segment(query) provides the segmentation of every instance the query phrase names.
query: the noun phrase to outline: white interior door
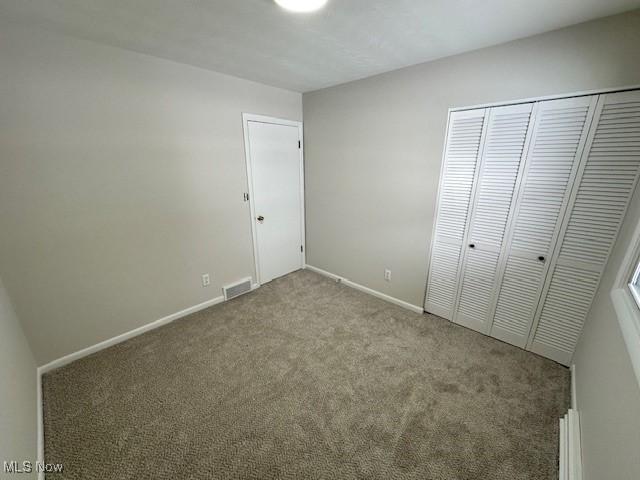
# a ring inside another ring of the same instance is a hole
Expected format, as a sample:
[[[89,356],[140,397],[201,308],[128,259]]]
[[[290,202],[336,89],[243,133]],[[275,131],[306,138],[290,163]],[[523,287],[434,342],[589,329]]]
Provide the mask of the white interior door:
[[[532,138],[526,157],[522,184],[515,206],[514,219],[507,242],[506,262],[501,267],[497,301],[490,334],[494,337],[522,348],[525,347],[548,270],[549,260],[555,247],[584,146],[596,103],[596,97],[584,97],[543,101],[538,104]]]
[[[527,347],[532,351],[570,366],[574,350],[626,212],[640,175],[640,90],[627,92],[613,93],[600,96],[593,123],[587,142],[584,155],[561,234],[561,242],[552,259],[549,274]]]
[[[257,274],[259,283],[265,283],[303,267],[304,259],[302,157],[300,147],[300,126],[294,122],[276,123],[252,120],[245,117],[245,133],[247,137],[249,180],[251,188],[250,197],[254,237]]]
[[[468,231],[462,254],[463,258],[461,269],[458,298],[453,320],[457,323],[487,334],[491,319],[491,306],[496,289],[496,274],[503,249],[505,232],[510,218],[513,196],[521,178],[522,164],[521,160],[531,131],[529,126],[533,103],[490,108],[487,121],[488,127],[484,146],[479,162],[478,177]]]
[[[457,292],[461,251],[466,232],[470,201],[473,195],[478,157],[482,149],[486,128],[486,109],[450,113],[439,191],[435,231],[432,243],[425,306],[426,311],[452,320]]]

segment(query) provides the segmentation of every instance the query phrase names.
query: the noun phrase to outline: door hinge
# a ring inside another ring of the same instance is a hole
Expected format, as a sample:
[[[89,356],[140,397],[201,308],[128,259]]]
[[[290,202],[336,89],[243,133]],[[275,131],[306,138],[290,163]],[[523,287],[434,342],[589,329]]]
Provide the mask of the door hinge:
[[[304,250],[303,251],[303,247],[301,244],[300,249],[300,251],[303,252]]]
[[[249,201],[249,193],[246,193],[246,191],[243,195],[244,200],[245,202]]]
[[[301,146],[301,142],[299,139],[298,143],[298,147],[300,150]]]

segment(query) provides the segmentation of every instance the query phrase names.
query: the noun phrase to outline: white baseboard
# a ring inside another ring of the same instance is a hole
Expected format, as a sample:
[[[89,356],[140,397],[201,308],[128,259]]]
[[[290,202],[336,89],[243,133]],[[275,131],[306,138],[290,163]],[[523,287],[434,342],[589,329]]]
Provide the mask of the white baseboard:
[[[580,426],[579,414],[576,410],[570,409],[566,415],[560,419],[559,464],[559,480],[582,480],[582,456]]]
[[[559,480],[568,480],[568,464],[567,460],[568,452],[568,445],[567,422],[566,416],[559,419],[559,438],[558,477]]]
[[[576,382],[576,367],[573,363],[570,368],[571,380],[571,408],[577,411],[578,409],[577,393]]]
[[[220,296],[182,310],[142,326],[65,356],[50,362],[37,368],[37,462],[44,462],[44,435],[42,393],[42,375],[45,373],[68,364],[74,361],[92,354],[169,323],[178,319],[220,303],[224,302],[224,297]],[[44,473],[40,472],[38,476],[39,480],[44,480]],[[252,291],[260,286],[259,284],[252,284]]]
[[[350,287],[376,297],[414,312],[422,314],[425,310],[423,308],[398,299],[351,281],[345,278],[311,265],[306,264],[304,268],[308,269],[312,271],[342,283]]]
[[[225,297],[221,296],[172,314],[137,328],[60,358],[50,362],[37,368],[37,395],[38,399],[37,410],[37,435],[37,462],[44,462],[44,433],[42,399],[42,384],[41,379],[43,374],[60,367],[114,345],[193,313],[223,302]],[[347,279],[310,265],[304,265],[307,269],[341,282],[348,286],[417,313],[423,313],[423,308],[395,298],[351,281]],[[252,291],[261,285],[257,283],[252,285]],[[44,479],[44,474],[40,473],[38,479]]]
[[[37,383],[36,396],[37,404],[37,440],[36,461],[41,464],[44,463],[44,434],[43,415],[42,392],[42,375],[39,368],[36,369]],[[44,472],[38,472],[38,480],[44,480],[45,477]]]
[[[182,310],[137,328],[98,343],[50,362],[42,366],[38,367],[38,371],[42,374],[109,347],[117,344],[151,330],[155,329],[161,326],[183,317],[223,302],[225,297],[220,296]]]
[[[578,409],[578,405],[576,383],[576,367],[573,363],[570,368],[571,376],[570,382],[571,388],[571,407],[566,415],[560,420],[559,480],[582,480],[582,457],[581,438],[580,419]]]

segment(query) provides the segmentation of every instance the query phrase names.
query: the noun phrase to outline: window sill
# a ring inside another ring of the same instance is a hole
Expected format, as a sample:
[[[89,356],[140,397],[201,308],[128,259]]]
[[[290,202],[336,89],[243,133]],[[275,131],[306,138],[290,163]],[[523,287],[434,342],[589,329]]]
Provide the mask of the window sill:
[[[640,311],[627,287],[613,289],[611,292],[611,297],[622,333],[626,345],[637,380],[640,386]]]

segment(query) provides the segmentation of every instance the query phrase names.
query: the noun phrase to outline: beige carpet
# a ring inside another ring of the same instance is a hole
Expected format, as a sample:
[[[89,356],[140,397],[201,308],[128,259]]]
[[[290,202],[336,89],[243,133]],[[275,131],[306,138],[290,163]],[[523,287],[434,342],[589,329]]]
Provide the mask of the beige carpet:
[[[412,313],[305,270],[276,280],[247,295],[190,316],[49,373],[43,377],[46,461],[64,463],[64,474],[47,478],[90,479],[320,479],[557,480],[557,422],[568,406],[569,370],[548,360],[455,325],[437,317]]]

